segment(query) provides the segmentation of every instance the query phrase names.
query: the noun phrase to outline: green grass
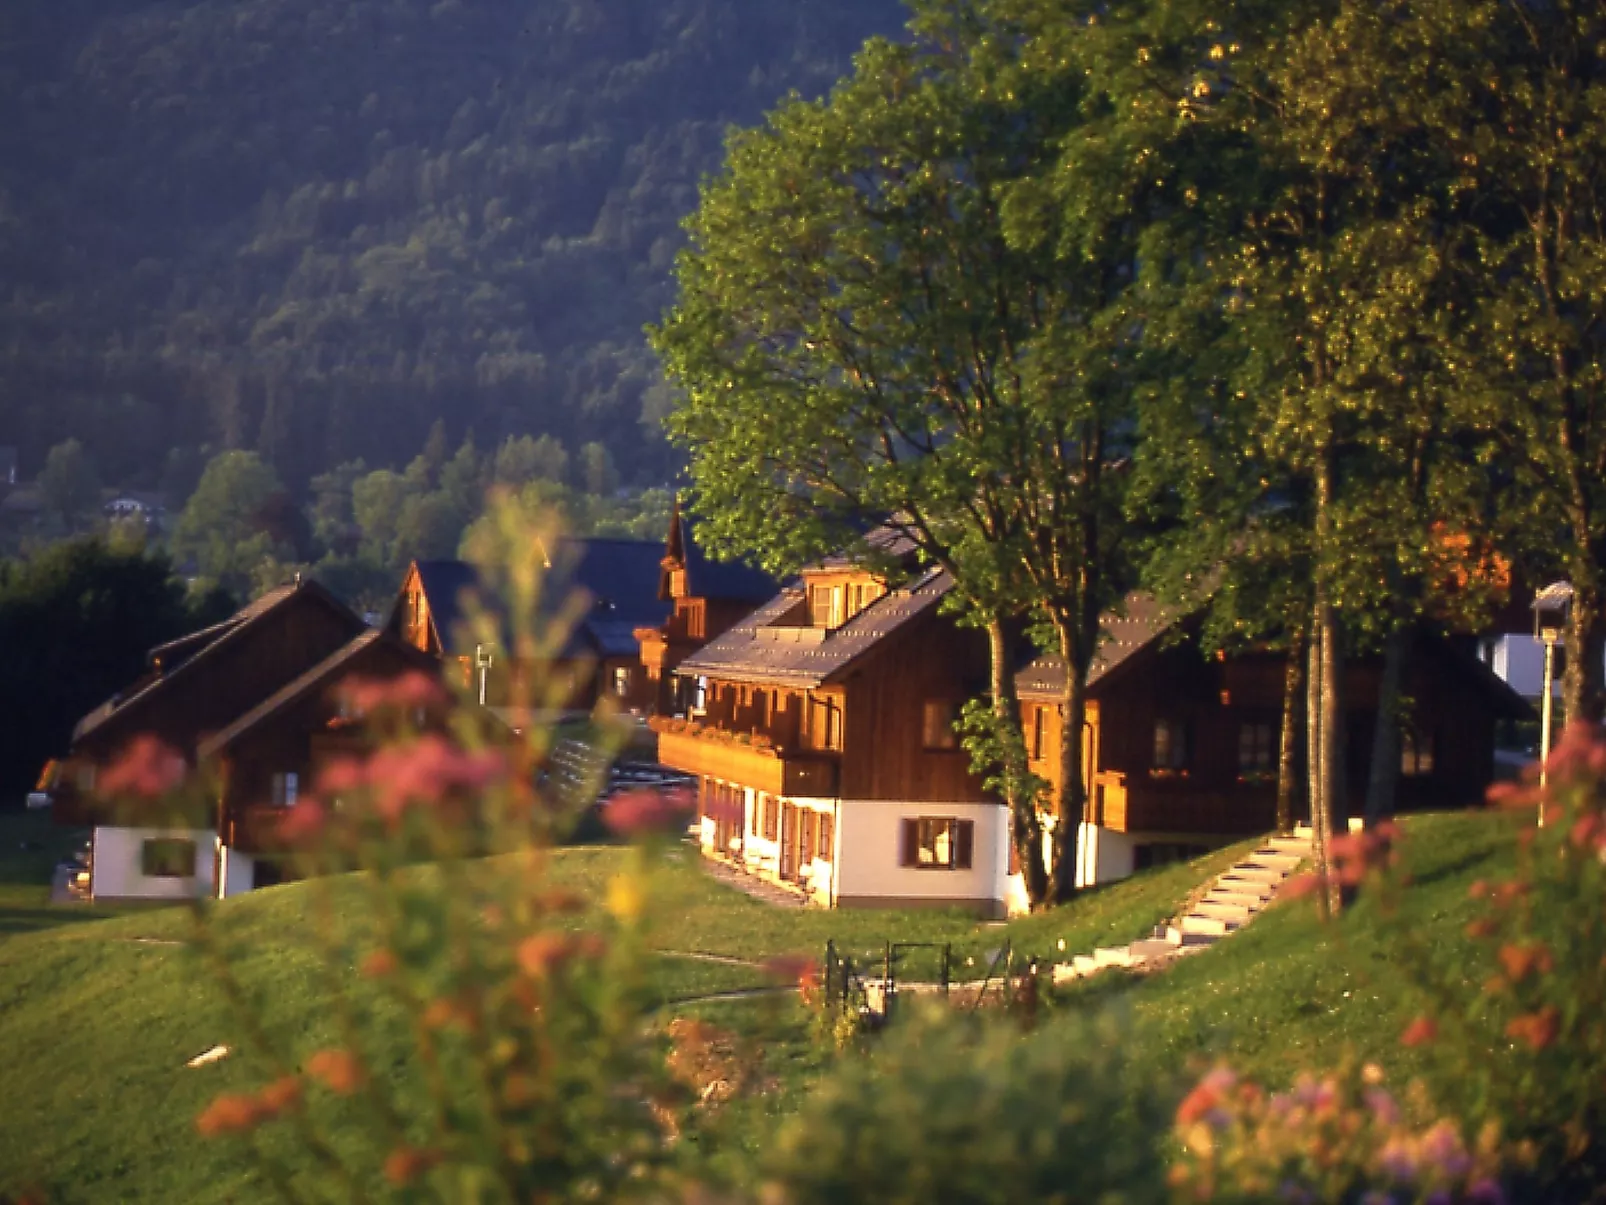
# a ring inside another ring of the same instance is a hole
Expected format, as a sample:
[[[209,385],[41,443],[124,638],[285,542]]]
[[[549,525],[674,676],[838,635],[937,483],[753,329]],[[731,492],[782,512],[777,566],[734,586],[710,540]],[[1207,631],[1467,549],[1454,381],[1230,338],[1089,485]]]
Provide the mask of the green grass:
[[[193,1071],[184,1062],[217,1042],[238,1044],[237,1026],[202,965],[183,943],[190,921],[182,907],[109,915],[96,907],[49,909],[45,884],[57,850],[17,848],[22,840],[48,839],[3,817],[0,884],[0,1192],[38,1183],[51,1201],[255,1201],[263,1198],[232,1145],[196,1139],[191,1119],[219,1090],[259,1083],[261,1073],[244,1056]],[[825,1056],[807,1040],[805,1018],[796,1001],[773,997],[686,1004],[688,998],[746,989],[767,982],[758,967],[666,956],[701,952],[755,963],[781,953],[820,954],[827,939],[867,962],[877,959],[887,940],[950,942],[963,974],[978,975],[986,954],[1008,941],[1021,953],[1058,957],[1142,936],[1241,851],[1241,846],[1090,892],[1062,909],[998,926],[954,912],[789,910],[765,905],[708,878],[690,850],[675,854],[652,883],[651,980],[661,1016],[698,1015],[738,1030],[781,1091],[741,1105],[702,1147],[711,1158],[751,1151],[823,1067]],[[1158,1069],[1180,1073],[1194,1062],[1222,1056],[1275,1082],[1310,1064],[1329,1064],[1344,1050],[1399,1063],[1398,1031],[1419,1006],[1380,936],[1373,906],[1363,901],[1341,925],[1323,928],[1305,904],[1274,906],[1244,933],[1157,976],[1110,973],[1064,995],[1060,1008],[1116,1013],[1132,1027],[1132,1046]],[[240,952],[239,973],[273,1033],[301,1055],[335,1040],[320,959],[313,953],[310,885],[293,884],[230,900],[217,913]],[[1509,864],[1513,830],[1505,817],[1474,814],[1414,818],[1407,827],[1417,877],[1401,916],[1425,937],[1456,936],[1468,915],[1466,884]],[[628,863],[625,849],[583,846],[553,854],[551,877],[586,893],[600,892]],[[353,880],[329,884],[352,908],[362,897]],[[904,977],[934,976],[935,966],[910,958]]]

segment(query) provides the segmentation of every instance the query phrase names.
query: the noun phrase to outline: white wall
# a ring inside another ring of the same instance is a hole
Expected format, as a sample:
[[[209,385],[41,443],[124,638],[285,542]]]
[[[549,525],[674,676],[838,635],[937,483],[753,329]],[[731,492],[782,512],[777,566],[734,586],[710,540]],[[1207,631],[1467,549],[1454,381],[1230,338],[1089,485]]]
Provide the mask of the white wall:
[[[855,899],[992,901],[1002,906],[1005,899],[1008,858],[1006,808],[1000,804],[842,801],[836,831],[837,872],[836,897]],[[967,819],[975,822],[971,869],[924,869],[901,866],[902,821],[921,817]]]
[[[193,830],[102,826],[94,829],[91,892],[93,898],[180,899],[213,894],[217,835],[214,830]],[[195,862],[193,875],[181,878],[149,877],[142,873],[142,847],[145,840],[171,837],[195,842]]]
[[[218,848],[221,880],[218,886],[218,897],[224,898],[250,891],[254,886],[254,859],[250,856],[220,844]]]
[[[1075,885],[1080,888],[1109,882],[1127,877],[1134,873],[1136,841],[1131,835],[1084,822],[1080,831],[1078,869]]]

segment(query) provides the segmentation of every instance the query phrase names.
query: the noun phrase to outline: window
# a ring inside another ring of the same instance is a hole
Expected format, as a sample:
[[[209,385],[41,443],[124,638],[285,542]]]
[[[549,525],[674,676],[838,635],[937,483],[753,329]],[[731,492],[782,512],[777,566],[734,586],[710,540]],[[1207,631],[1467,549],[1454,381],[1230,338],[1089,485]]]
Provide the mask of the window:
[[[820,814],[808,809],[802,809],[799,816],[799,837],[798,846],[800,853],[800,863],[810,861],[817,846],[817,828]]]
[[[1239,724],[1238,762],[1239,777],[1245,779],[1265,776],[1274,773],[1279,750],[1275,725],[1267,722],[1244,722]]]
[[[763,797],[764,825],[763,837],[774,842],[779,839],[780,804],[776,798],[767,795]]]
[[[820,814],[815,855],[818,859],[824,861],[832,861],[834,838],[834,817],[828,814]]]
[[[901,853],[901,866],[922,869],[970,869],[972,864],[974,829],[974,821],[949,818],[921,818],[903,820],[903,847]]]
[[[1033,708],[1031,747],[1031,759],[1036,760],[1041,760],[1045,757],[1046,747],[1047,707],[1038,706]]]
[[[1401,735],[1401,775],[1407,777],[1423,777],[1433,775],[1435,766],[1434,734],[1407,728]]]
[[[295,805],[298,795],[298,774],[294,772],[274,773],[271,780],[272,802],[275,806],[289,807]]]
[[[957,748],[958,740],[954,725],[957,717],[957,706],[953,700],[927,700],[924,705],[923,722],[923,744],[927,750],[945,750]]]
[[[190,878],[195,874],[196,844],[193,840],[175,838],[157,838],[144,840],[141,845],[141,873],[147,877],[166,878]]]
[[[633,675],[631,667],[622,666],[614,668],[613,675],[613,693],[619,697],[628,697],[631,692],[632,679]]]
[[[1185,726],[1178,720],[1160,719],[1155,722],[1152,767],[1157,772],[1176,772],[1186,768],[1188,761],[1187,735]]]
[[[810,699],[809,718],[810,733],[813,747],[820,750],[837,751],[841,750],[842,736],[841,710],[834,701],[827,699]]]

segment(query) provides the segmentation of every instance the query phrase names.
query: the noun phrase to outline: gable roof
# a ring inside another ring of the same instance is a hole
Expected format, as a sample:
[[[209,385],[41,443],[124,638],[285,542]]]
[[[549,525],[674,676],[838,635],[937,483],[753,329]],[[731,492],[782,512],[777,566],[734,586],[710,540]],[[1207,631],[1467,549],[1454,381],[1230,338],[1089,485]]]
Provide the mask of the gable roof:
[[[1124,599],[1120,608],[1101,616],[1101,640],[1090,669],[1088,685],[1093,688],[1141,651],[1157,643],[1178,622],[1179,612],[1162,604],[1151,595],[1134,591]],[[1063,695],[1066,673],[1064,658],[1055,654],[1038,657],[1016,675],[1017,694],[1024,699],[1058,699]]]
[[[634,656],[640,649],[633,630],[660,624],[670,615],[671,604],[659,596],[662,548],[657,542],[606,538],[569,538],[553,541],[548,557],[555,601],[568,591],[580,592],[590,599],[571,636],[569,655],[593,651],[605,656]],[[497,608],[501,602],[475,566],[459,560],[414,561],[428,603],[431,622],[442,649],[451,649],[453,633],[466,616],[468,597],[475,596],[488,608]],[[393,630],[402,603],[398,596],[385,627]]]
[[[682,663],[677,672],[683,675],[701,675],[728,681],[783,683],[807,688],[821,685],[841,674],[883,640],[935,609],[954,584],[946,571],[927,568],[906,585],[881,596],[837,629],[793,626],[780,621],[805,602],[804,592],[795,588],[784,589],[767,604]]]
[[[377,629],[368,629],[325,659],[290,682],[220,731],[201,743],[197,752],[198,759],[203,760],[221,753],[241,737],[301,701],[314,692],[334,684],[353,674],[356,666],[372,650],[393,654],[401,660],[414,662],[419,670],[438,674],[440,664],[432,657]]]
[[[171,689],[172,682],[188,680],[192,667],[238,641],[245,634],[293,601],[312,601],[324,605],[349,622],[354,632],[364,629],[363,621],[321,585],[309,579],[273,589],[223,622],[148,651],[147,660],[156,669],[126,691],[116,694],[80,719],[72,735],[76,743],[135,706]]]
[[[677,499],[672,513],[670,532],[666,544],[659,592],[661,598],[669,598],[668,568],[676,563],[684,568],[688,594],[697,597],[756,604],[771,597],[779,584],[767,573],[742,561],[715,561],[708,557],[696,542],[693,521],[681,513]]]

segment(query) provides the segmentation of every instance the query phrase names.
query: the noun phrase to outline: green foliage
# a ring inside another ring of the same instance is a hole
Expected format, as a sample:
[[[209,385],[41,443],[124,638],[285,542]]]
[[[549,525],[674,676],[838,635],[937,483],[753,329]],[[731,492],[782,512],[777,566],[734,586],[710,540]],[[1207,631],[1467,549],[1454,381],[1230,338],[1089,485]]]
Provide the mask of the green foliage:
[[[55,545],[27,560],[0,562],[0,644],[8,651],[0,661],[0,792],[17,792],[32,784],[46,758],[63,754],[77,719],[145,673],[144,656],[149,648],[224,617],[232,608],[225,597],[205,596],[190,607],[166,557],[110,550],[100,538],[84,537]]]
[[[232,451],[219,454],[208,465],[176,523],[171,542],[174,555],[180,560],[193,559],[200,576],[241,595],[251,594],[254,575],[264,561],[294,561],[296,551],[280,532],[273,532],[264,522],[264,510],[281,488],[275,472],[254,452]]]
[[[98,518],[100,507],[100,482],[93,465],[81,442],[74,437],[51,448],[39,477],[38,484],[42,503],[49,517],[54,519],[64,530],[73,531]]]
[[[1125,1064],[1117,1035],[1066,1022],[1024,1039],[1012,1028],[951,1016],[908,1017],[869,1058],[845,1061],[810,1093],[796,1117],[784,1123],[765,1162],[765,1171],[789,1201],[809,1205],[854,1201],[941,1205],[948,1202],[1076,1201],[1137,1202],[1164,1200],[1165,1092],[1141,1081]]]

